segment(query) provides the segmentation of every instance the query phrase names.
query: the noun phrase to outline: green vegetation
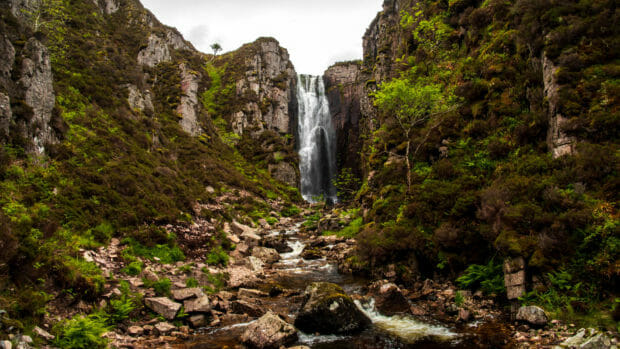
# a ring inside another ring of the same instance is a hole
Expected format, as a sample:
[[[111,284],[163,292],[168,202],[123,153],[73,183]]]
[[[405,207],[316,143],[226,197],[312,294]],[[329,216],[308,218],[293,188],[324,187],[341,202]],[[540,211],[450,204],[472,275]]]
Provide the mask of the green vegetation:
[[[301,211],[297,206],[293,205],[286,207],[279,213],[284,217],[290,217],[298,215],[302,212]]]
[[[228,253],[223,249],[221,245],[215,248],[211,249],[211,250],[207,256],[205,262],[210,265],[218,265],[225,266],[228,264],[229,258]]]
[[[455,295],[455,304],[460,307],[461,306],[463,305],[465,301],[465,297],[463,295],[460,291],[457,291]]]
[[[144,283],[146,287],[153,288],[155,292],[158,296],[170,296],[171,292],[171,288],[172,284],[170,279],[166,278],[162,278],[155,281],[151,281],[146,279],[143,279]]]
[[[178,246],[169,246],[175,242],[171,238],[169,244],[157,244],[151,247],[145,246],[130,238],[126,238],[122,242],[128,246],[123,251],[123,256],[127,259],[131,259],[131,256],[138,256],[146,258],[153,261],[157,261],[164,264],[171,264],[176,262],[185,260],[185,256]]]
[[[361,217],[353,220],[351,223],[341,230],[336,232],[326,231],[323,232],[323,235],[336,235],[340,237],[353,238],[358,234],[361,229],[363,225],[363,220]]]
[[[479,265],[473,264],[467,267],[462,276],[456,279],[457,282],[460,287],[467,288],[474,290],[479,289],[485,293],[498,295],[505,292],[503,272],[501,264],[496,264],[492,259],[487,265]]]
[[[61,348],[73,349],[106,348],[107,344],[107,340],[101,335],[109,330],[105,316],[97,313],[86,316],[77,316],[56,326],[55,331],[59,335],[54,344]]]
[[[379,40],[387,45],[378,49],[382,59],[368,54],[363,63],[363,71],[373,75],[366,85],[379,112],[362,120],[362,172],[371,174],[353,199],[367,211],[358,238],[358,258],[368,270],[395,263],[402,271],[413,266],[426,278],[438,273],[457,278],[463,287],[483,289],[487,293],[502,294],[501,260],[519,255],[525,258],[528,277],[535,279],[537,288],[524,299],[561,313],[589,316],[588,308],[597,310],[591,318],[609,318],[618,283],[618,167],[619,160],[617,131],[619,98],[617,57],[606,49],[608,42],[617,42],[617,31],[602,28],[616,15],[614,1],[473,1],[424,1],[402,4],[399,26],[381,31]],[[560,131],[576,140],[573,154],[553,157],[549,118],[556,113],[567,119]],[[558,70],[545,81],[544,63],[551,61]],[[555,79],[558,96],[549,96],[549,78]],[[402,272],[402,282],[412,281]],[[377,83],[381,76],[394,77]]]

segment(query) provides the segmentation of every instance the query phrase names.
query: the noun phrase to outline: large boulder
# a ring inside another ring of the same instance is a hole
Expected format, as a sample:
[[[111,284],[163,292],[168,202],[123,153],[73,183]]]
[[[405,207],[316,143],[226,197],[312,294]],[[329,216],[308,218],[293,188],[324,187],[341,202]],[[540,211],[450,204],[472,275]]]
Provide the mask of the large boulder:
[[[185,300],[184,305],[185,311],[188,313],[205,313],[211,311],[210,302],[208,296],[204,295],[200,297],[193,299]]]
[[[286,238],[283,236],[272,236],[264,239],[262,243],[263,246],[266,247],[275,249],[277,252],[281,253],[285,253],[292,252],[293,250],[289,245]]]
[[[156,297],[152,298],[146,298],[144,301],[146,306],[155,312],[159,314],[168,320],[173,320],[178,312],[182,305],[169,299],[165,297]]]
[[[271,248],[261,247],[254,247],[252,251],[252,256],[258,258],[267,264],[272,264],[280,260],[280,256],[276,250]]]
[[[251,323],[241,337],[241,341],[250,348],[257,348],[261,349],[266,348],[271,348],[275,349],[283,346],[287,346],[296,342],[298,338],[297,331],[293,326],[280,319],[277,315],[270,311],[254,322]]]
[[[539,307],[535,306],[522,306],[518,311],[516,316],[516,320],[526,322],[531,325],[538,326],[545,326],[548,321],[547,315],[545,314],[544,310]]]
[[[232,288],[247,287],[253,287],[257,285],[259,281],[258,277],[256,276],[256,272],[244,266],[238,267],[232,267],[227,270],[229,277],[228,282],[228,286]]]
[[[410,304],[398,286],[393,283],[385,282],[379,282],[376,284],[371,286],[371,294],[375,300],[375,308],[384,315],[393,315],[399,313],[409,312],[410,308]]]
[[[365,329],[371,322],[369,318],[361,311],[356,306],[350,296],[347,295],[341,287],[336,284],[321,282],[311,284],[307,287],[304,293],[304,300],[295,321],[295,326],[306,333],[339,334],[355,333]]]

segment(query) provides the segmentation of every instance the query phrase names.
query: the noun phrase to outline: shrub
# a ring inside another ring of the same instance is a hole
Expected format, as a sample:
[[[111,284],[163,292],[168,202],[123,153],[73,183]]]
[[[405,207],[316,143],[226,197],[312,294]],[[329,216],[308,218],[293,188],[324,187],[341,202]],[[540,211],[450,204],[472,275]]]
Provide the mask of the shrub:
[[[206,259],[206,263],[210,265],[220,265],[225,266],[228,264],[229,258],[228,254],[223,250],[222,246],[217,246],[217,247],[211,250],[207,255]]]
[[[191,277],[186,280],[186,287],[190,288],[193,287],[198,287],[199,285],[198,281],[194,278]]]
[[[501,264],[496,264],[491,259],[487,265],[481,265],[473,264],[468,267],[463,274],[456,280],[460,287],[472,289],[480,289],[487,294],[500,294],[505,292],[504,282]]]
[[[130,238],[127,238],[122,241],[129,246],[122,252],[127,255],[132,255],[139,256],[153,260],[159,259],[159,262],[166,264],[171,264],[176,262],[185,260],[185,256],[178,246],[171,246],[167,244],[158,244],[152,247],[145,246],[135,240]]]

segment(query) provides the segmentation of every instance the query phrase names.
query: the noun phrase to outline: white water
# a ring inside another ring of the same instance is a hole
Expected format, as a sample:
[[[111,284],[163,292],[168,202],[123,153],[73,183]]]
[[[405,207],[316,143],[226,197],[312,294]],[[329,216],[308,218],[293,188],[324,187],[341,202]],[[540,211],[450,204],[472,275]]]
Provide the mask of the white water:
[[[431,337],[441,340],[448,340],[456,338],[457,334],[444,327],[432,325],[418,321],[411,316],[403,315],[385,316],[376,311],[374,307],[374,299],[371,299],[368,305],[363,305],[358,301],[354,301],[358,308],[368,316],[376,327],[393,334],[405,341],[412,343],[424,338]]]
[[[298,75],[298,86],[297,97],[299,106],[298,131],[301,183],[301,192],[304,199],[310,202],[314,202],[321,198],[335,202],[337,200],[335,187],[332,182],[336,173],[336,134],[331,119],[328,101],[325,92],[325,87],[322,77],[306,75]]]

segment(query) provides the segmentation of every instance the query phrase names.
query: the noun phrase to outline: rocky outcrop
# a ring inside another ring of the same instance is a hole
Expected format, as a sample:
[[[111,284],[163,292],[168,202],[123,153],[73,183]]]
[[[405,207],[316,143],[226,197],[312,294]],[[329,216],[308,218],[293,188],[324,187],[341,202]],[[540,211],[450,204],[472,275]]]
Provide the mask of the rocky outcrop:
[[[295,321],[295,326],[301,330],[307,333],[336,334],[343,334],[359,332],[369,326],[371,322],[356,306],[350,296],[347,295],[341,287],[335,284],[322,282],[314,283],[307,287],[304,293],[304,300]]]
[[[183,94],[179,105],[177,108],[177,112],[181,117],[180,124],[183,130],[193,136],[197,136],[201,134],[202,130],[198,122],[198,93],[199,81],[197,73],[190,71],[185,64],[180,64],[181,76],[181,87]]]
[[[128,103],[132,110],[139,111],[143,111],[148,114],[153,113],[154,109],[152,102],[152,96],[151,92],[147,90],[143,91],[139,90],[138,87],[132,84],[127,85],[128,93]]]
[[[56,143],[58,139],[56,133],[51,126],[52,120],[52,112],[55,102],[55,98],[50,54],[46,46],[37,37],[31,37],[23,44],[19,46],[14,46],[6,35],[1,35],[0,40],[0,140],[4,142],[10,138],[19,137],[29,140],[31,144],[26,146],[28,152],[38,154],[43,153],[46,145]],[[18,9],[23,8],[15,5]],[[16,133],[11,135],[10,131]]]
[[[576,141],[575,137],[567,135],[564,128],[569,119],[560,113],[560,95],[559,97],[560,86],[557,80],[557,75],[559,68],[555,66],[553,62],[543,53],[542,63],[543,70],[544,94],[548,103],[549,127],[547,134],[547,144],[554,158],[574,154]]]
[[[297,331],[293,326],[280,319],[277,315],[270,311],[258,320],[249,325],[245,332],[242,335],[241,340],[243,343],[251,348],[280,348],[294,343],[298,339]]]
[[[337,165],[339,169],[347,168],[352,169],[354,174],[360,174],[359,152],[361,151],[361,144],[359,124],[361,117],[360,103],[364,92],[364,86],[361,75],[361,62],[343,62],[332,66],[327,69],[324,74],[325,85],[333,124],[336,131],[337,147]]]
[[[290,60],[287,50],[279,46],[279,42],[271,38],[262,38],[241,48],[238,52],[241,56],[243,66],[245,70],[235,84],[237,98],[245,102],[241,109],[232,115],[231,123],[233,131],[240,135],[247,131],[256,134],[266,130],[273,130],[283,134],[288,133],[293,135],[296,119],[296,73]]]
[[[192,50],[193,48],[190,44],[186,42],[180,34],[176,30],[169,28],[164,28],[164,35],[152,33],[147,40],[147,46],[138,53],[137,60],[139,64],[150,67],[154,67],[160,63],[169,61],[172,59],[171,50]]]

